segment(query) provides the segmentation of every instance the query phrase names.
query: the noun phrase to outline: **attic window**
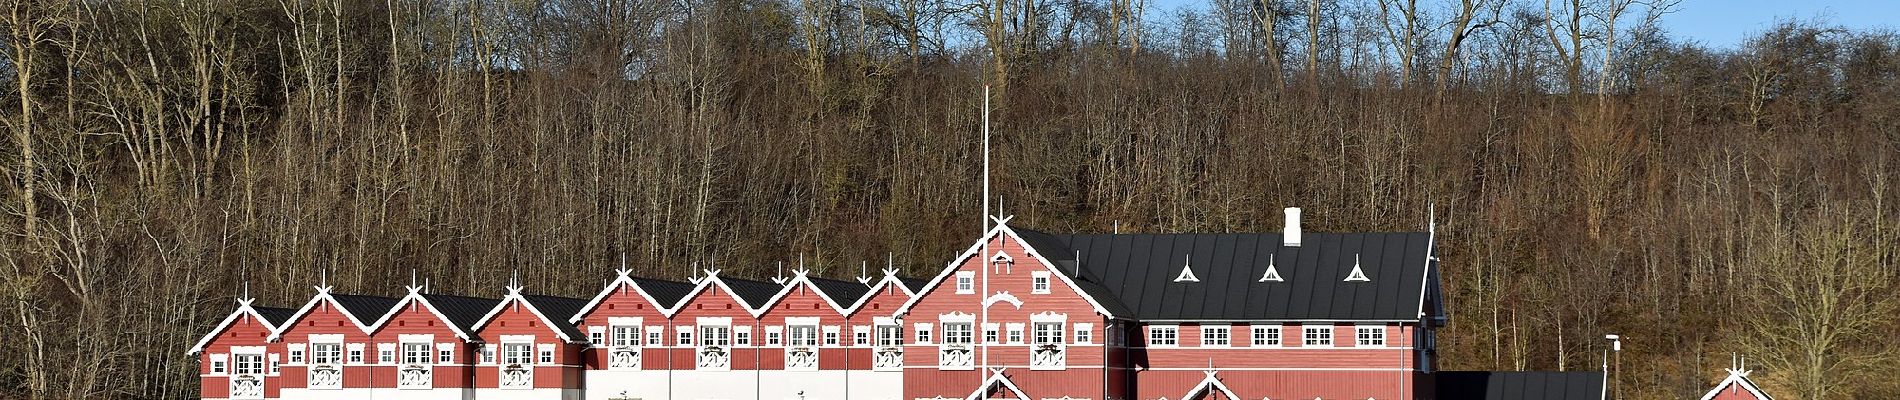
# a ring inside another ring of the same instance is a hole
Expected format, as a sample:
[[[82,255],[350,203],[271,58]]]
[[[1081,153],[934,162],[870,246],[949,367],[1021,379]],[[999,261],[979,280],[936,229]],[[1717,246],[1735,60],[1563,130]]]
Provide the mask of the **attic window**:
[[[1185,282],[1197,282],[1201,281],[1195,276],[1191,269],[1191,265],[1184,262],[1184,266],[1182,270],[1173,281],[1178,283]]]
[[[1046,294],[1050,293],[1050,280],[1051,274],[1047,271],[1034,271],[1032,274],[1032,294]]]
[[[1369,282],[1370,280],[1361,268],[1359,261],[1359,256],[1355,254],[1355,264],[1349,274],[1350,275],[1343,280],[1347,282]]]

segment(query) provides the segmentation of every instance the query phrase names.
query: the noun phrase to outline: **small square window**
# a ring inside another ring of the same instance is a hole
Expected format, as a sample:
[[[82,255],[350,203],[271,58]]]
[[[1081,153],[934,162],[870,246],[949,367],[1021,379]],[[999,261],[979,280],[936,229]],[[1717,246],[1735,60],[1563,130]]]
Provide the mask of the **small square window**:
[[[854,345],[859,346],[865,346],[869,344],[869,340],[870,334],[868,331],[859,330],[854,332]]]
[[[738,346],[747,346],[751,345],[751,332],[748,330],[741,330],[734,333],[734,344]]]
[[[493,364],[496,360],[496,353],[493,345],[482,345],[480,350],[482,363]]]
[[[378,362],[382,364],[394,364],[394,351],[391,349],[379,350]]]
[[[454,362],[454,352],[452,348],[444,348],[438,350],[438,363],[447,364]]]
[[[1075,327],[1074,336],[1076,343],[1087,344],[1092,342],[1092,326],[1077,324]]]
[[[782,333],[778,331],[767,331],[767,345],[772,346],[777,346],[782,344]]]
[[[291,344],[288,356],[288,363],[299,364],[304,362],[304,351],[301,347],[301,344]]]
[[[590,331],[589,334],[589,340],[591,345],[596,347],[604,345],[604,341],[605,333],[602,331]]]
[[[676,345],[681,346],[691,346],[693,342],[690,329],[682,329],[677,332],[677,340]]]
[[[539,351],[539,362],[542,364],[554,364],[554,354],[553,350],[544,348]]]
[[[927,325],[921,324],[914,329],[915,333],[915,344],[930,344],[932,341],[932,328]]]
[[[1012,326],[1007,330],[1008,334],[1008,342],[1014,344],[1021,344],[1024,340],[1024,332],[1022,326]]]
[[[999,333],[996,327],[986,327],[984,333],[984,343],[999,343]]]
[[[211,366],[211,374],[222,374],[226,373],[226,361],[218,360],[213,360]]]
[[[1032,294],[1046,294],[1050,293],[1050,280],[1051,276],[1048,271],[1034,271],[1032,274]]]
[[[961,271],[956,273],[956,285],[955,290],[957,294],[973,294],[975,290],[974,283],[974,273],[967,271]]]
[[[349,357],[348,359],[350,363],[355,364],[362,364],[364,361],[364,354],[363,350],[357,349],[352,349],[348,351]]]
[[[657,346],[661,345],[663,335],[658,326],[650,326],[648,328],[647,341],[649,346]]]
[[[838,346],[840,338],[840,333],[835,331],[825,331],[824,334],[824,342],[826,346]]]

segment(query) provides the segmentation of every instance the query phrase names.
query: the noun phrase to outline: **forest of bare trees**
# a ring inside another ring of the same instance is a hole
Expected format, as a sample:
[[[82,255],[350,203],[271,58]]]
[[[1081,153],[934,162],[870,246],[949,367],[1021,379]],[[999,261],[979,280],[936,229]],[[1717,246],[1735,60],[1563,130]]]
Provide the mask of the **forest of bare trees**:
[[[1225,232],[1278,230],[1281,207],[1304,206],[1311,230],[1421,230],[1435,213],[1453,322],[1441,338],[1445,369],[1599,369],[1606,332],[1626,337],[1617,380],[1624,399],[1679,399],[1701,394],[1737,352],[1748,355],[1755,379],[1787,399],[1900,398],[1900,348],[1889,339],[1900,324],[1900,216],[1900,36],[1837,28],[1824,21],[1788,21],[1763,29],[1735,48],[1713,48],[1671,36],[1656,21],[1678,7],[1664,0],[1214,0],[1199,8],[1161,9],[1145,0],[237,0],[167,1],[9,0],[0,12],[0,127],[6,189],[0,211],[0,398],[186,398],[197,392],[188,346],[226,314],[245,282],[263,304],[294,307],[307,299],[321,269],[341,292],[395,295],[413,269],[442,291],[498,296],[512,269],[534,290],[585,298],[623,261],[642,275],[683,279],[694,265],[752,277],[800,257],[824,275],[853,276],[860,261],[887,259],[914,277],[933,273],[978,232],[981,85],[995,86],[995,189],[1017,222],[1049,231]]]

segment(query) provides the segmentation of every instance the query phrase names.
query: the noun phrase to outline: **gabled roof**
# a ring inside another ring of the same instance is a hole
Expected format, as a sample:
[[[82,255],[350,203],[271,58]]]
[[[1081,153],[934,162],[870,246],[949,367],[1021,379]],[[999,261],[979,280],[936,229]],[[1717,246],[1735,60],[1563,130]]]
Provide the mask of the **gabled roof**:
[[[525,307],[562,340],[571,343],[584,343],[588,338],[570,322],[570,318],[590,304],[588,301],[563,297],[536,295],[525,295],[521,293],[522,287],[511,283],[507,289],[508,294],[504,297],[474,323],[472,331],[479,331],[509,307],[514,306]]]
[[[1020,399],[1027,400],[1032,398],[1024,393],[1014,382],[1007,377],[1002,368],[996,368],[991,371],[990,377],[978,386],[970,395],[966,397],[966,400],[976,400],[989,398],[987,395],[991,388],[1000,388],[1006,390],[1014,395],[1016,399]]]
[[[813,286],[817,287],[820,294],[825,296],[833,303],[838,305],[840,313],[849,312],[849,308],[870,292],[871,287],[864,283],[813,277],[808,277]]]
[[[1437,373],[1437,398],[1445,399],[1500,400],[1599,400],[1605,398],[1604,377],[1602,371],[1558,372],[1530,371],[1524,372],[1485,371],[1442,371]]]
[[[246,298],[239,298],[235,309],[204,336],[193,347],[188,350],[187,355],[193,355],[199,352],[229,326],[245,316],[252,316],[258,318],[264,325],[267,331],[275,331],[280,325],[288,320],[290,315],[295,314],[295,310],[280,308],[255,306],[251,305],[254,299]]]
[[[637,277],[631,277],[630,280],[634,282],[639,288],[652,297],[658,307],[665,309],[675,308],[689,294],[693,291],[695,285],[690,283]]]
[[[1237,395],[1216,377],[1216,371],[1210,370],[1203,372],[1207,375],[1202,381],[1187,392],[1179,399],[1184,400],[1190,400],[1195,399],[1197,395],[1213,393],[1221,393],[1227,399],[1242,399]],[[1206,398],[1213,398],[1211,395]]]
[[[392,306],[378,319],[371,326],[371,331],[379,330],[385,326],[406,308],[413,307],[421,307],[440,320],[461,339],[472,342],[477,340],[473,335],[475,322],[486,312],[494,307],[498,300],[449,295],[429,294],[423,293],[424,287],[412,285],[406,287],[409,293]]]
[[[577,323],[586,314],[594,310],[610,295],[617,290],[631,290],[653,305],[661,314],[670,316],[684,298],[698,288],[696,284],[645,278],[632,277],[630,269],[623,268],[616,270],[617,278],[605,286],[600,293],[580,307],[566,322]]]
[[[419,297],[424,299],[437,310],[438,310],[447,321],[465,332],[473,332],[475,325],[484,314],[496,306],[501,300],[460,296],[433,294],[423,294]]]
[[[1726,392],[1730,394],[1739,394],[1739,392],[1745,392],[1755,399],[1764,400],[1773,400],[1770,396],[1763,391],[1747,377],[1751,371],[1745,371],[1734,368],[1727,369],[1729,376],[1704,395],[1700,400],[1714,400]]]
[[[1007,223],[1011,217],[992,218],[997,224],[982,236],[968,249],[948,263],[946,267],[920,289],[914,290],[913,294],[919,294],[941,284],[972,257],[993,257],[979,252],[990,252],[988,244],[992,239],[1011,240],[1028,245],[1023,246],[1033,262],[1027,264],[1033,267],[1042,267],[1055,272],[1061,272],[1063,267],[1043,254],[1045,249],[1037,246]],[[1095,283],[1076,278],[1069,273],[1055,273],[1056,277],[1066,286],[1082,294],[1082,298],[1094,307],[1094,311],[1110,318],[1127,318],[1132,315],[1106,289]],[[900,315],[908,312],[924,296],[914,295],[894,312]],[[985,302],[1000,301],[1006,298],[1015,301],[1012,296],[1005,293],[991,294]],[[994,257],[1006,259],[1008,255],[998,249]]]
[[[296,313],[296,309],[272,307],[256,306],[252,308],[272,326],[278,326],[288,322],[291,317]]]
[[[767,306],[780,291],[784,289],[784,285],[774,283],[732,278],[719,277],[718,280],[724,284],[726,288],[743,301],[748,307],[756,310]]]
[[[917,293],[921,291],[929,284],[930,280],[924,278],[900,277],[897,279],[912,293]]]
[[[359,321],[373,321],[396,306],[401,299],[377,296],[337,294],[331,294],[340,308],[352,317]]]
[[[1103,304],[1120,303],[1131,317],[1154,320],[1418,320],[1424,296],[1431,245],[1430,233],[1304,233],[1302,246],[1285,246],[1279,233],[1173,234],[1048,234],[1018,227],[1012,227],[1038,254],[1054,262],[1061,273],[1077,277],[1078,286]],[[1183,268],[1191,268],[1200,281],[1176,281]],[[1271,264],[1284,280],[1259,281]],[[1367,281],[1347,281],[1355,267],[1363,271]]]
[[[392,298],[373,296],[336,294],[331,292],[333,288],[329,286],[316,286],[317,294],[272,330],[269,341],[277,341],[284,332],[321,303],[335,304],[342,314],[366,334],[370,333],[376,320],[372,319],[390,311],[400,300]]]

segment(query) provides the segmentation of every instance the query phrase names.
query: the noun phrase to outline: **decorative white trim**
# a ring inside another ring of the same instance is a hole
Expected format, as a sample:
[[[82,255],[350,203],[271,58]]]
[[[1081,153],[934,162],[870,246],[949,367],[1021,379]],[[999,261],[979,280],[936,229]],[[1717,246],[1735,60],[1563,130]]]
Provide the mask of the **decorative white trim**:
[[[1031,271],[1031,294],[1051,294],[1052,283],[1051,278],[1052,273],[1049,271]]]
[[[1217,391],[1225,396],[1229,399],[1242,399],[1237,395],[1216,377],[1217,370],[1205,370],[1206,377],[1199,383],[1184,394],[1180,399],[1191,399],[1195,396],[1203,393],[1207,391]]]
[[[372,333],[381,329],[406,308],[414,306],[418,302],[454,333],[457,337],[471,343],[474,339],[471,335],[449,319],[421,294],[421,286],[409,286],[407,295],[403,297],[400,301],[373,324],[369,326]]]
[[[1261,278],[1255,282],[1284,282],[1284,279],[1279,272],[1275,263],[1273,254],[1269,254],[1270,261],[1268,266]]]
[[[473,329],[478,332],[484,329],[486,325],[499,316],[502,311],[509,307],[511,303],[519,303],[520,306],[524,307],[539,319],[547,330],[551,331],[555,336],[564,342],[582,344],[588,343],[587,338],[573,338],[555,324],[554,320],[550,319],[520,293],[520,287],[510,286],[508,294],[496,306],[473,325]]]
[[[662,315],[670,317],[677,306],[685,303],[686,298],[682,298],[679,304],[669,305],[661,304],[634,281],[630,275],[632,270],[623,268],[616,270],[617,278],[607,286],[569,319],[569,323],[577,323],[592,312],[611,294],[617,289],[624,290],[629,287],[649,304],[653,305],[656,310],[660,311]]]
[[[241,317],[248,315],[258,323],[263,325],[268,332],[276,333],[276,327],[274,326],[251,306],[254,299],[241,298],[237,300],[238,307],[191,348],[187,352],[188,356],[195,355],[200,352],[216,337]]]
[[[1192,272],[1191,261],[1191,255],[1184,255],[1185,262],[1181,271],[1172,281],[1178,283],[1189,282],[1200,282],[1197,276]]]
[[[352,313],[343,307],[330,293],[333,288],[329,286],[316,286],[318,293],[282,324],[276,327],[265,341],[272,342],[279,340],[288,329],[294,326],[320,303],[327,303],[330,308],[336,310],[355,325],[363,334],[367,335],[373,332],[370,325],[366,324],[360,320]]]
[[[1029,399],[1029,397],[1014,383],[1006,376],[1004,368],[992,368],[990,376],[987,380],[979,385],[970,395],[965,397],[966,400],[977,400],[984,399],[984,396],[991,387],[999,385],[1012,393],[1016,399]]]
[[[993,238],[999,235],[1005,235],[1019,243],[1027,243],[1013,229],[1009,228],[1006,220],[994,227],[963,253],[947,264],[945,269],[930,281],[909,300],[893,312],[893,316],[901,316],[906,314],[923,298],[922,294],[935,289],[953,274],[966,260],[975,255]],[[1111,319],[1117,317],[1109,312],[1100,302],[1081,289],[1079,285],[1066,274],[1061,273],[1052,262],[1040,254],[1032,247],[1026,245],[1021,247],[1024,252],[1030,255],[1042,265],[1044,270],[1051,271],[1075,293],[1090,303],[1096,312]]]
[[[1764,400],[1772,400],[1772,397],[1762,391],[1750,380],[1746,376],[1753,372],[1734,368],[1730,368],[1725,370],[1729,372],[1729,376],[1719,383],[1711,390],[1699,399],[1702,400],[1711,400],[1722,393],[1725,390],[1745,390],[1750,394],[1759,399]]]

